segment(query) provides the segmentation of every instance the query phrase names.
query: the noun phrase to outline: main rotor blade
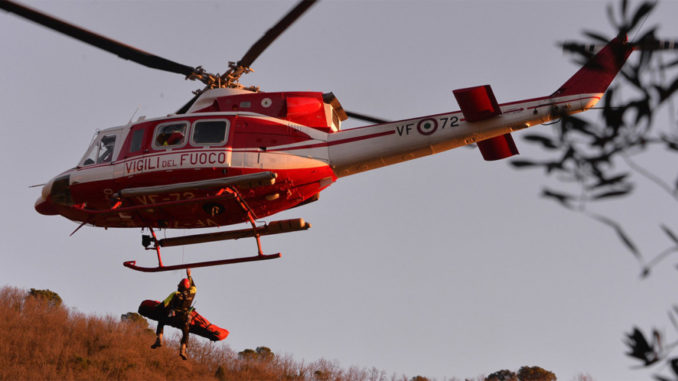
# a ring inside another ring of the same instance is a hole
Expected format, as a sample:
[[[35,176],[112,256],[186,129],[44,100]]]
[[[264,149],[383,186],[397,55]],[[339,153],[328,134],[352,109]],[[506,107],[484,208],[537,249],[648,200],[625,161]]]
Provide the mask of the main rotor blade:
[[[302,0],[275,25],[271,28],[251,47],[237,64],[239,66],[246,67],[250,67],[263,51],[294,22],[318,0]]]
[[[388,121],[374,117],[363,114],[353,112],[349,111],[345,111],[347,116],[350,118],[358,119],[372,123],[379,124],[388,123]]]
[[[86,43],[115,54],[124,59],[130,60],[145,66],[157,69],[189,76],[197,71],[195,68],[172,61],[141,50],[92,32],[85,29],[9,0],[0,0],[0,9],[13,13],[39,24],[72,37]]]

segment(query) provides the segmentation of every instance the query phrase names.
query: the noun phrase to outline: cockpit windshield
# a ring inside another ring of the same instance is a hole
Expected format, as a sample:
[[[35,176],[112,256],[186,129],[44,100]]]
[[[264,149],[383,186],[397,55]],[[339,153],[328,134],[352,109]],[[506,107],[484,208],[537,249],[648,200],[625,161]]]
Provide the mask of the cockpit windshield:
[[[97,164],[109,163],[113,160],[116,149],[116,143],[121,132],[121,129],[115,129],[113,130],[108,130],[99,132],[91,144],[87,152],[79,164],[82,166],[87,166]]]

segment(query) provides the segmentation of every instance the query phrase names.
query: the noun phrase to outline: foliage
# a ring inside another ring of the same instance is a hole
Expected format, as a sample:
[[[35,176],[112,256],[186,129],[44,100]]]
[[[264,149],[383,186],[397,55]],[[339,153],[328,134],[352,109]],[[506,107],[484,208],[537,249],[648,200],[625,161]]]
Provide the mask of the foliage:
[[[560,123],[553,124],[551,133],[530,133],[523,137],[526,142],[542,150],[545,159],[513,159],[510,164],[518,169],[542,168],[555,185],[543,186],[541,195],[572,211],[577,212],[612,229],[620,241],[640,262],[643,276],[647,276],[653,266],[669,254],[678,250],[678,235],[662,222],[654,222],[667,238],[668,247],[650,260],[645,260],[639,245],[623,225],[612,217],[595,211],[614,201],[620,209],[630,205],[619,203],[621,199],[635,196],[641,184],[655,186],[665,192],[673,202],[678,202],[678,174],[673,166],[670,173],[654,173],[640,164],[644,158],[666,153],[674,162],[678,153],[678,134],[672,101],[678,89],[678,60],[666,64],[662,61],[668,52],[658,50],[662,44],[655,36],[658,26],[645,27],[639,37],[632,41],[639,48],[623,68],[620,77],[621,85],[609,89],[605,96],[601,120],[596,122],[574,116],[563,117]],[[630,34],[639,28],[646,16],[655,9],[656,2],[641,2],[632,13],[627,0],[622,0],[618,18],[612,6],[608,8],[609,18],[621,36]],[[591,55],[590,45],[579,43],[567,43],[564,48],[578,56],[582,62]],[[599,44],[611,39],[597,32],[585,31],[584,34]],[[671,125],[656,123],[661,108],[668,109]]]
[[[134,312],[129,312],[121,315],[121,321],[127,323],[136,325],[144,329],[147,329],[149,325],[148,321],[142,316],[138,313]]]
[[[505,369],[493,373],[488,376],[485,380],[486,381],[519,381],[516,374],[509,370]]]
[[[262,381],[277,380],[408,381],[406,376],[388,375],[382,370],[352,367],[344,370],[337,363],[322,359],[309,363],[295,361],[289,356],[276,355],[270,348],[263,346],[234,353],[227,345],[210,343],[192,335],[188,349],[189,361],[181,361],[178,355],[179,335],[170,338],[163,347],[153,350],[149,348],[155,337],[146,320],[132,312],[121,315],[121,318],[89,316],[69,310],[59,302],[60,298],[54,292],[24,291],[10,287],[0,288],[0,320],[3,328],[0,332],[0,380],[177,380]]]
[[[535,367],[522,366],[517,373],[506,369],[495,372],[486,377],[484,381],[555,381],[556,378],[555,374],[540,367],[534,366]]]
[[[662,51],[663,44],[656,36],[659,26],[644,27],[639,37],[632,41],[637,47],[636,59],[627,63],[621,73],[621,84],[609,89],[604,99],[602,121],[596,122],[572,116],[562,118],[561,122],[553,126],[552,134],[534,133],[526,135],[524,139],[544,151],[546,159],[521,159],[510,162],[516,168],[542,168],[548,177],[555,180],[557,187],[544,186],[541,195],[572,211],[580,213],[612,229],[623,246],[635,256],[641,265],[641,276],[647,277],[654,266],[674,252],[678,252],[678,234],[664,223],[655,219],[653,223],[664,238],[666,248],[646,259],[634,235],[629,233],[622,223],[610,216],[591,210],[609,202],[616,202],[619,211],[631,207],[620,200],[636,197],[640,185],[651,185],[667,194],[666,200],[672,203],[678,202],[678,174],[675,167],[649,169],[641,165],[642,159],[648,157],[669,156],[664,162],[675,163],[678,152],[678,127],[673,101],[678,90],[678,58],[664,64],[663,57],[672,52]],[[659,369],[669,368],[678,380],[678,357],[670,358],[670,352],[678,343],[665,343],[659,330],[655,328],[649,337],[637,326],[626,336],[627,355],[642,362],[642,368],[662,364]],[[646,17],[654,10],[658,2],[642,1],[632,12],[628,0],[621,0],[617,12],[612,5],[608,7],[608,17],[620,35],[630,34],[642,26]],[[578,55],[583,62],[592,53],[587,44],[569,43],[564,48]],[[597,32],[585,31],[584,35],[598,43],[608,42],[609,38]],[[670,124],[658,123],[660,110],[668,110]],[[668,316],[678,332],[678,306]],[[655,375],[656,380],[670,380],[663,376]]]
[[[28,296],[41,300],[54,307],[59,307],[62,303],[62,299],[57,293],[52,291],[48,289],[42,290],[31,288],[29,292]]]
[[[650,335],[646,335],[641,328],[634,327],[632,331],[626,335],[626,344],[630,350],[626,354],[631,357],[642,362],[641,367],[652,367],[661,364],[659,369],[667,366],[673,374],[674,378],[666,378],[665,376],[655,375],[655,380],[664,381],[678,380],[678,357],[671,357],[672,350],[678,345],[678,341],[674,341],[669,343],[665,342],[664,336],[659,329],[653,328]],[[668,316],[675,330],[678,331],[678,306],[674,306],[672,311],[669,311]]]
[[[57,305],[52,298],[46,303],[44,298],[13,288],[6,287],[0,290],[0,320],[4,323],[0,335],[0,380],[19,380],[58,379],[63,380],[86,379],[143,379],[147,380],[190,379],[194,374],[211,377],[213,364],[197,363],[189,367],[184,364],[177,364],[177,352],[168,348],[152,351],[148,347],[155,337],[137,325],[122,323],[111,317],[92,317],[68,310],[62,305]]]
[[[144,318],[133,312],[122,314],[120,320],[109,317],[88,316],[72,311],[53,301],[58,299],[35,295],[57,295],[53,293],[26,292],[12,287],[0,288],[0,318],[4,329],[0,331],[0,380],[56,379],[63,380],[89,379],[104,380],[142,379],[147,380],[173,380],[266,381],[270,380],[307,381],[325,380],[358,381],[426,381],[430,379],[420,375],[410,378],[403,375],[389,374],[375,368],[366,369],[355,367],[343,369],[335,362],[322,359],[309,363],[294,361],[289,355],[277,355],[269,347],[261,346],[236,353],[223,344],[216,344],[192,336],[188,347],[189,361],[183,361],[178,358],[179,335],[170,338],[163,347],[153,350],[148,347],[155,341],[155,335]],[[509,371],[498,371],[485,380],[498,381],[516,381],[519,379],[492,377]],[[523,380],[552,380],[547,378],[527,378]]]
[[[524,366],[519,369],[517,376],[520,381],[556,381],[556,377],[555,374],[540,367],[535,366],[531,367]]]
[[[262,346],[263,347],[257,347],[256,350],[246,349],[238,353],[239,358],[243,360],[250,361],[264,361],[264,362],[273,360],[275,357],[274,353],[272,352],[270,348]]]

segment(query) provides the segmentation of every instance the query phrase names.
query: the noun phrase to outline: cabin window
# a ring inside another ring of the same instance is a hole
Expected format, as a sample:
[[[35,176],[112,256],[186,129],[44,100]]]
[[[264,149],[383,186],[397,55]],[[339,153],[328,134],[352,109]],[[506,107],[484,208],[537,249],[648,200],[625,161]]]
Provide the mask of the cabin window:
[[[138,129],[134,131],[133,131],[131,140],[129,148],[129,153],[134,153],[140,151],[142,147],[145,129]]]
[[[188,123],[184,122],[177,123],[172,123],[160,125],[156,128],[155,136],[153,142],[153,147],[157,149],[174,148],[184,145],[186,140],[186,132]]]
[[[227,140],[229,123],[228,120],[212,120],[208,121],[199,121],[195,123],[191,143],[194,145],[218,145],[222,144]]]
[[[100,141],[99,150],[99,155],[97,159],[97,164],[102,163],[107,163],[112,161],[116,138],[116,135],[104,135]]]

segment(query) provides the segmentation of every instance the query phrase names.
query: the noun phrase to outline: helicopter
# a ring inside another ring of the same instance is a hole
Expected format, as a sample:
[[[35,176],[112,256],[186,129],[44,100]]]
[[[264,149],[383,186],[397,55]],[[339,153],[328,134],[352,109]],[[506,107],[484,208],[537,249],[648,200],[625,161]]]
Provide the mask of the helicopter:
[[[500,160],[519,153],[510,133],[586,110],[595,106],[634,48],[623,35],[614,39],[551,95],[499,104],[489,84],[453,90],[461,110],[391,122],[344,110],[338,99],[331,93],[301,91],[267,92],[240,84],[240,77],[251,71],[251,65],[265,49],[317,1],[301,1],[255,43],[239,61],[230,63],[225,74],[210,74],[201,67],[191,67],[134,48],[9,0],[0,0],[0,8],[145,66],[183,75],[187,79],[200,81],[205,85],[184,106],[168,116],[140,120],[98,131],[87,150],[75,167],[62,172],[44,184],[34,208],[42,215],[60,215],[80,224],[73,233],[85,225],[107,228],[147,228],[151,234],[142,234],[142,246],[157,253],[157,267],[140,267],[132,260],[123,265],[137,271],[152,272],[249,262],[279,258],[281,254],[263,254],[260,237],[310,229],[310,224],[301,218],[257,224],[259,220],[289,209],[317,201],[321,192],[340,178],[475,143],[485,160]],[[255,238],[258,253],[252,256],[174,265],[163,265],[160,248],[240,238]],[[155,229],[219,228],[243,222],[251,224],[249,228],[158,239]],[[361,127],[342,130],[341,123],[350,117],[371,123]]]

